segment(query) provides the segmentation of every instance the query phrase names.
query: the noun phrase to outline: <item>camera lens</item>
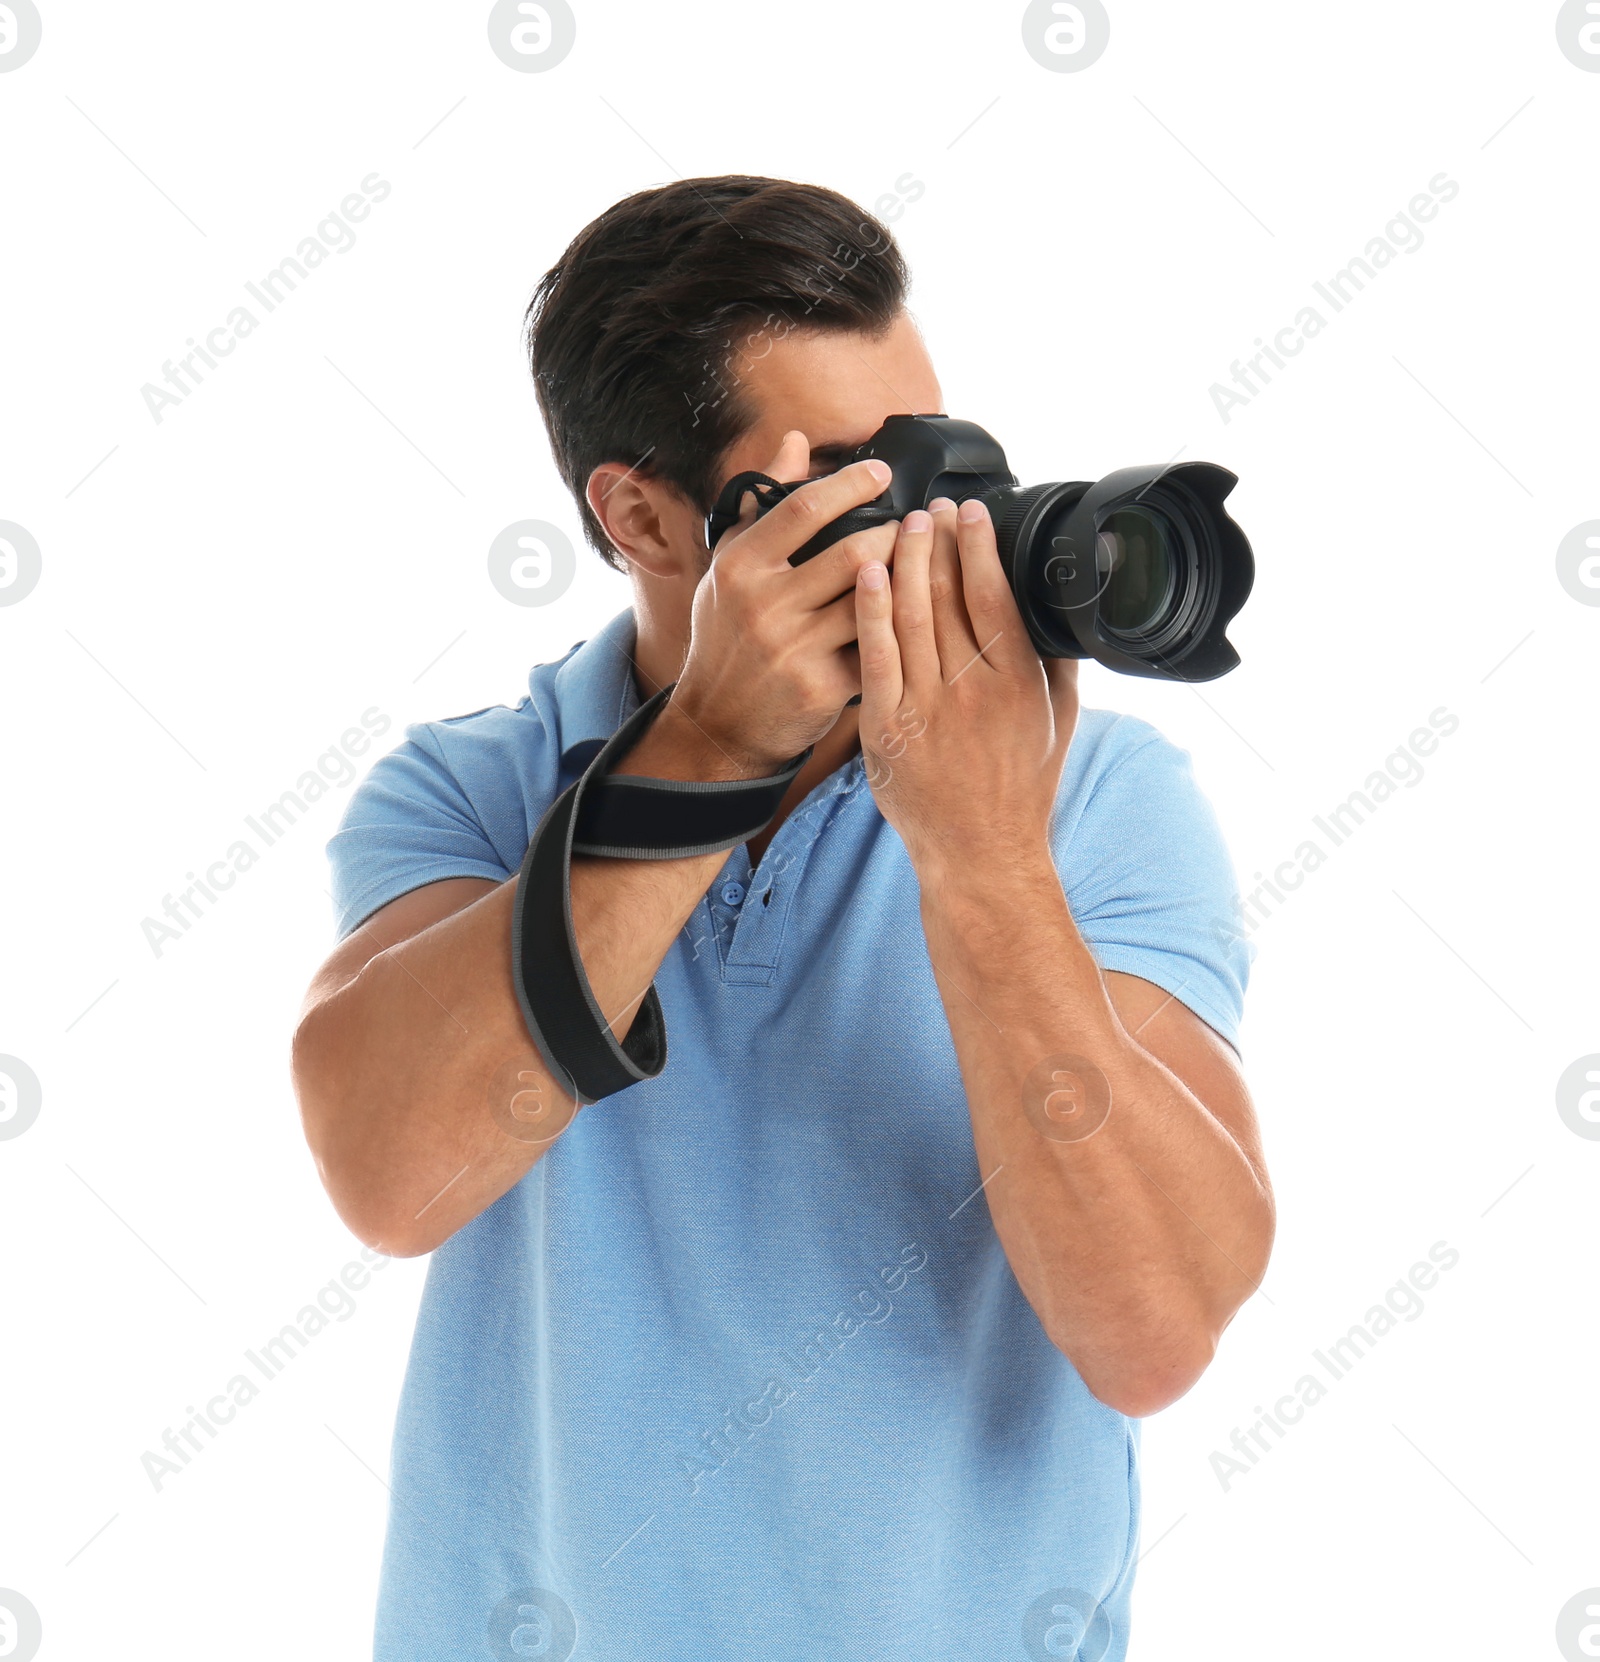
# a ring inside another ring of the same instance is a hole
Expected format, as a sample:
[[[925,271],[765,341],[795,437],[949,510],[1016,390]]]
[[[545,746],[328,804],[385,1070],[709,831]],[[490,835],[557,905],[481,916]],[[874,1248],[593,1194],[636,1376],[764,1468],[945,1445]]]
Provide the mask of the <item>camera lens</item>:
[[[1163,513],[1141,506],[1131,505],[1118,508],[1099,522],[1096,541],[1096,561],[1102,588],[1100,606],[1101,624],[1112,634],[1125,637],[1148,635],[1158,630],[1170,611],[1178,578],[1179,533]]]
[[[992,487],[982,494],[996,526],[999,553],[1034,646],[1046,657],[1089,657],[1119,672],[1192,682],[1214,679],[1239,663],[1225,630],[1250,593],[1255,566],[1249,543],[1223,506],[1237,478],[1209,462],[1121,469],[1092,484],[1072,481]]]

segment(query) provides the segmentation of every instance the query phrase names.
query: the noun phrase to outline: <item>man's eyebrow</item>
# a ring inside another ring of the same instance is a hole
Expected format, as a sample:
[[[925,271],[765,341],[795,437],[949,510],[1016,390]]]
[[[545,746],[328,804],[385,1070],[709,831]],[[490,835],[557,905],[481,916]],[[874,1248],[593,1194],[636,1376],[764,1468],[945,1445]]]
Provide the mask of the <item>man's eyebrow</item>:
[[[811,461],[839,460],[856,448],[854,444],[842,441],[811,447],[810,454]]]

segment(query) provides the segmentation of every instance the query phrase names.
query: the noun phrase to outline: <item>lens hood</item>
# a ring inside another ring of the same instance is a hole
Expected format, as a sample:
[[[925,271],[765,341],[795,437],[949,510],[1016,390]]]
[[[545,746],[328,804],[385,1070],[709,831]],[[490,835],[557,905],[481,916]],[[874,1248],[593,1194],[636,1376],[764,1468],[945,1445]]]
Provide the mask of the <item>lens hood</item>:
[[[1231,471],[1209,462],[1123,468],[1090,485],[1075,483],[1033,487],[1017,494],[1014,532],[1008,539],[1009,573],[1036,648],[1046,656],[1088,656],[1118,672],[1188,682],[1203,682],[1222,676],[1240,661],[1225,632],[1249,596],[1254,580],[1254,556],[1245,534],[1223,507],[1238,478]],[[1171,543],[1172,591],[1164,612],[1143,628],[1119,629],[1108,620],[1107,594],[1116,572],[1108,558],[1106,522],[1132,510],[1164,528]]]

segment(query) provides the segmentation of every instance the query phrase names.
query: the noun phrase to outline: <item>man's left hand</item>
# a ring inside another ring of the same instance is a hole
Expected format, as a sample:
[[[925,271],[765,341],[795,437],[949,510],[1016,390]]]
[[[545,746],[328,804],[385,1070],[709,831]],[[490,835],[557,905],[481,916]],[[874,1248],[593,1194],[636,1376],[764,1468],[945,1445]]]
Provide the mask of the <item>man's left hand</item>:
[[[880,810],[900,835],[923,878],[990,853],[1047,847],[1049,821],[1078,710],[1076,660],[1042,660],[1032,644],[998,555],[993,523],[984,504],[940,498],[903,519],[894,549],[892,578],[881,562],[870,562],[859,573],[855,592],[863,695],[858,722],[866,772]]]

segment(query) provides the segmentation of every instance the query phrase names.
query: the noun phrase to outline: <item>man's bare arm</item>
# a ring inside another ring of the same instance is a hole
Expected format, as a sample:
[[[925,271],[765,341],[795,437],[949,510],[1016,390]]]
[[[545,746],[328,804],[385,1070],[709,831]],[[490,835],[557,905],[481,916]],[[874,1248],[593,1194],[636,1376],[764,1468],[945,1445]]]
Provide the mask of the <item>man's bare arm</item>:
[[[405,1257],[430,1251],[511,1188],[551,1146],[577,1110],[572,1098],[553,1081],[529,1035],[512,985],[510,940],[516,885],[516,880],[457,879],[426,885],[380,909],[332,954],[311,985],[293,1043],[292,1070],[307,1138],[325,1186],[342,1218],[357,1236],[384,1253]],[[669,862],[575,857],[571,868],[574,926],[586,974],[619,1039],[626,1032],[666,952],[727,856],[718,852]],[[760,775],[708,742],[670,703],[614,771],[690,779],[725,779]]]
[[[983,505],[939,499],[902,522],[892,577],[868,563],[859,580],[862,746],[875,800],[904,840],[921,888],[923,929],[961,1068],[989,1210],[1017,1282],[1049,1335],[1100,1401],[1130,1416],[1153,1414],[1189,1389],[1210,1362],[1220,1334],[1264,1274],[1276,1215],[1248,1094],[1227,1044],[1175,998],[1137,976],[1103,974],[1071,915],[1049,833],[1078,712],[1076,663],[1037,656],[998,555],[994,527]]]
[[[1047,1333],[1099,1400],[1132,1417],[1154,1414],[1188,1391],[1211,1362],[1222,1332],[1263,1278],[1274,1232],[1274,1207],[1250,1097],[1227,1044],[1180,1002],[1138,977],[1101,972],[1074,925],[1049,850],[1014,851],[1014,866],[973,859],[982,882],[923,869],[923,921],[961,1069],[989,1211],[1018,1283]]]
[[[458,879],[426,886],[380,910],[333,954],[313,982],[295,1035],[292,1066],[307,1137],[326,1188],[347,1225],[368,1244],[397,1256],[428,1252],[509,1190],[538,1160],[575,1113],[573,1100],[552,1081],[525,1027],[511,978],[510,942],[516,883]],[[695,592],[690,646],[670,701],[614,771],[704,781],[767,776],[828,733],[861,683],[855,660],[854,580],[861,562],[893,549],[893,525],[855,533],[796,568],[788,558],[823,525],[881,493],[890,475],[884,463],[867,460],[813,482],[758,520],[750,498],[739,528],[725,534]],[[726,852],[669,861],[573,860],[572,913],[579,951],[597,1001],[619,1037],[625,1034],[673,939],[725,861]],[[806,435],[794,432],[768,466],[774,478],[805,478]],[[816,757],[790,786],[779,817],[812,788],[826,769]]]

